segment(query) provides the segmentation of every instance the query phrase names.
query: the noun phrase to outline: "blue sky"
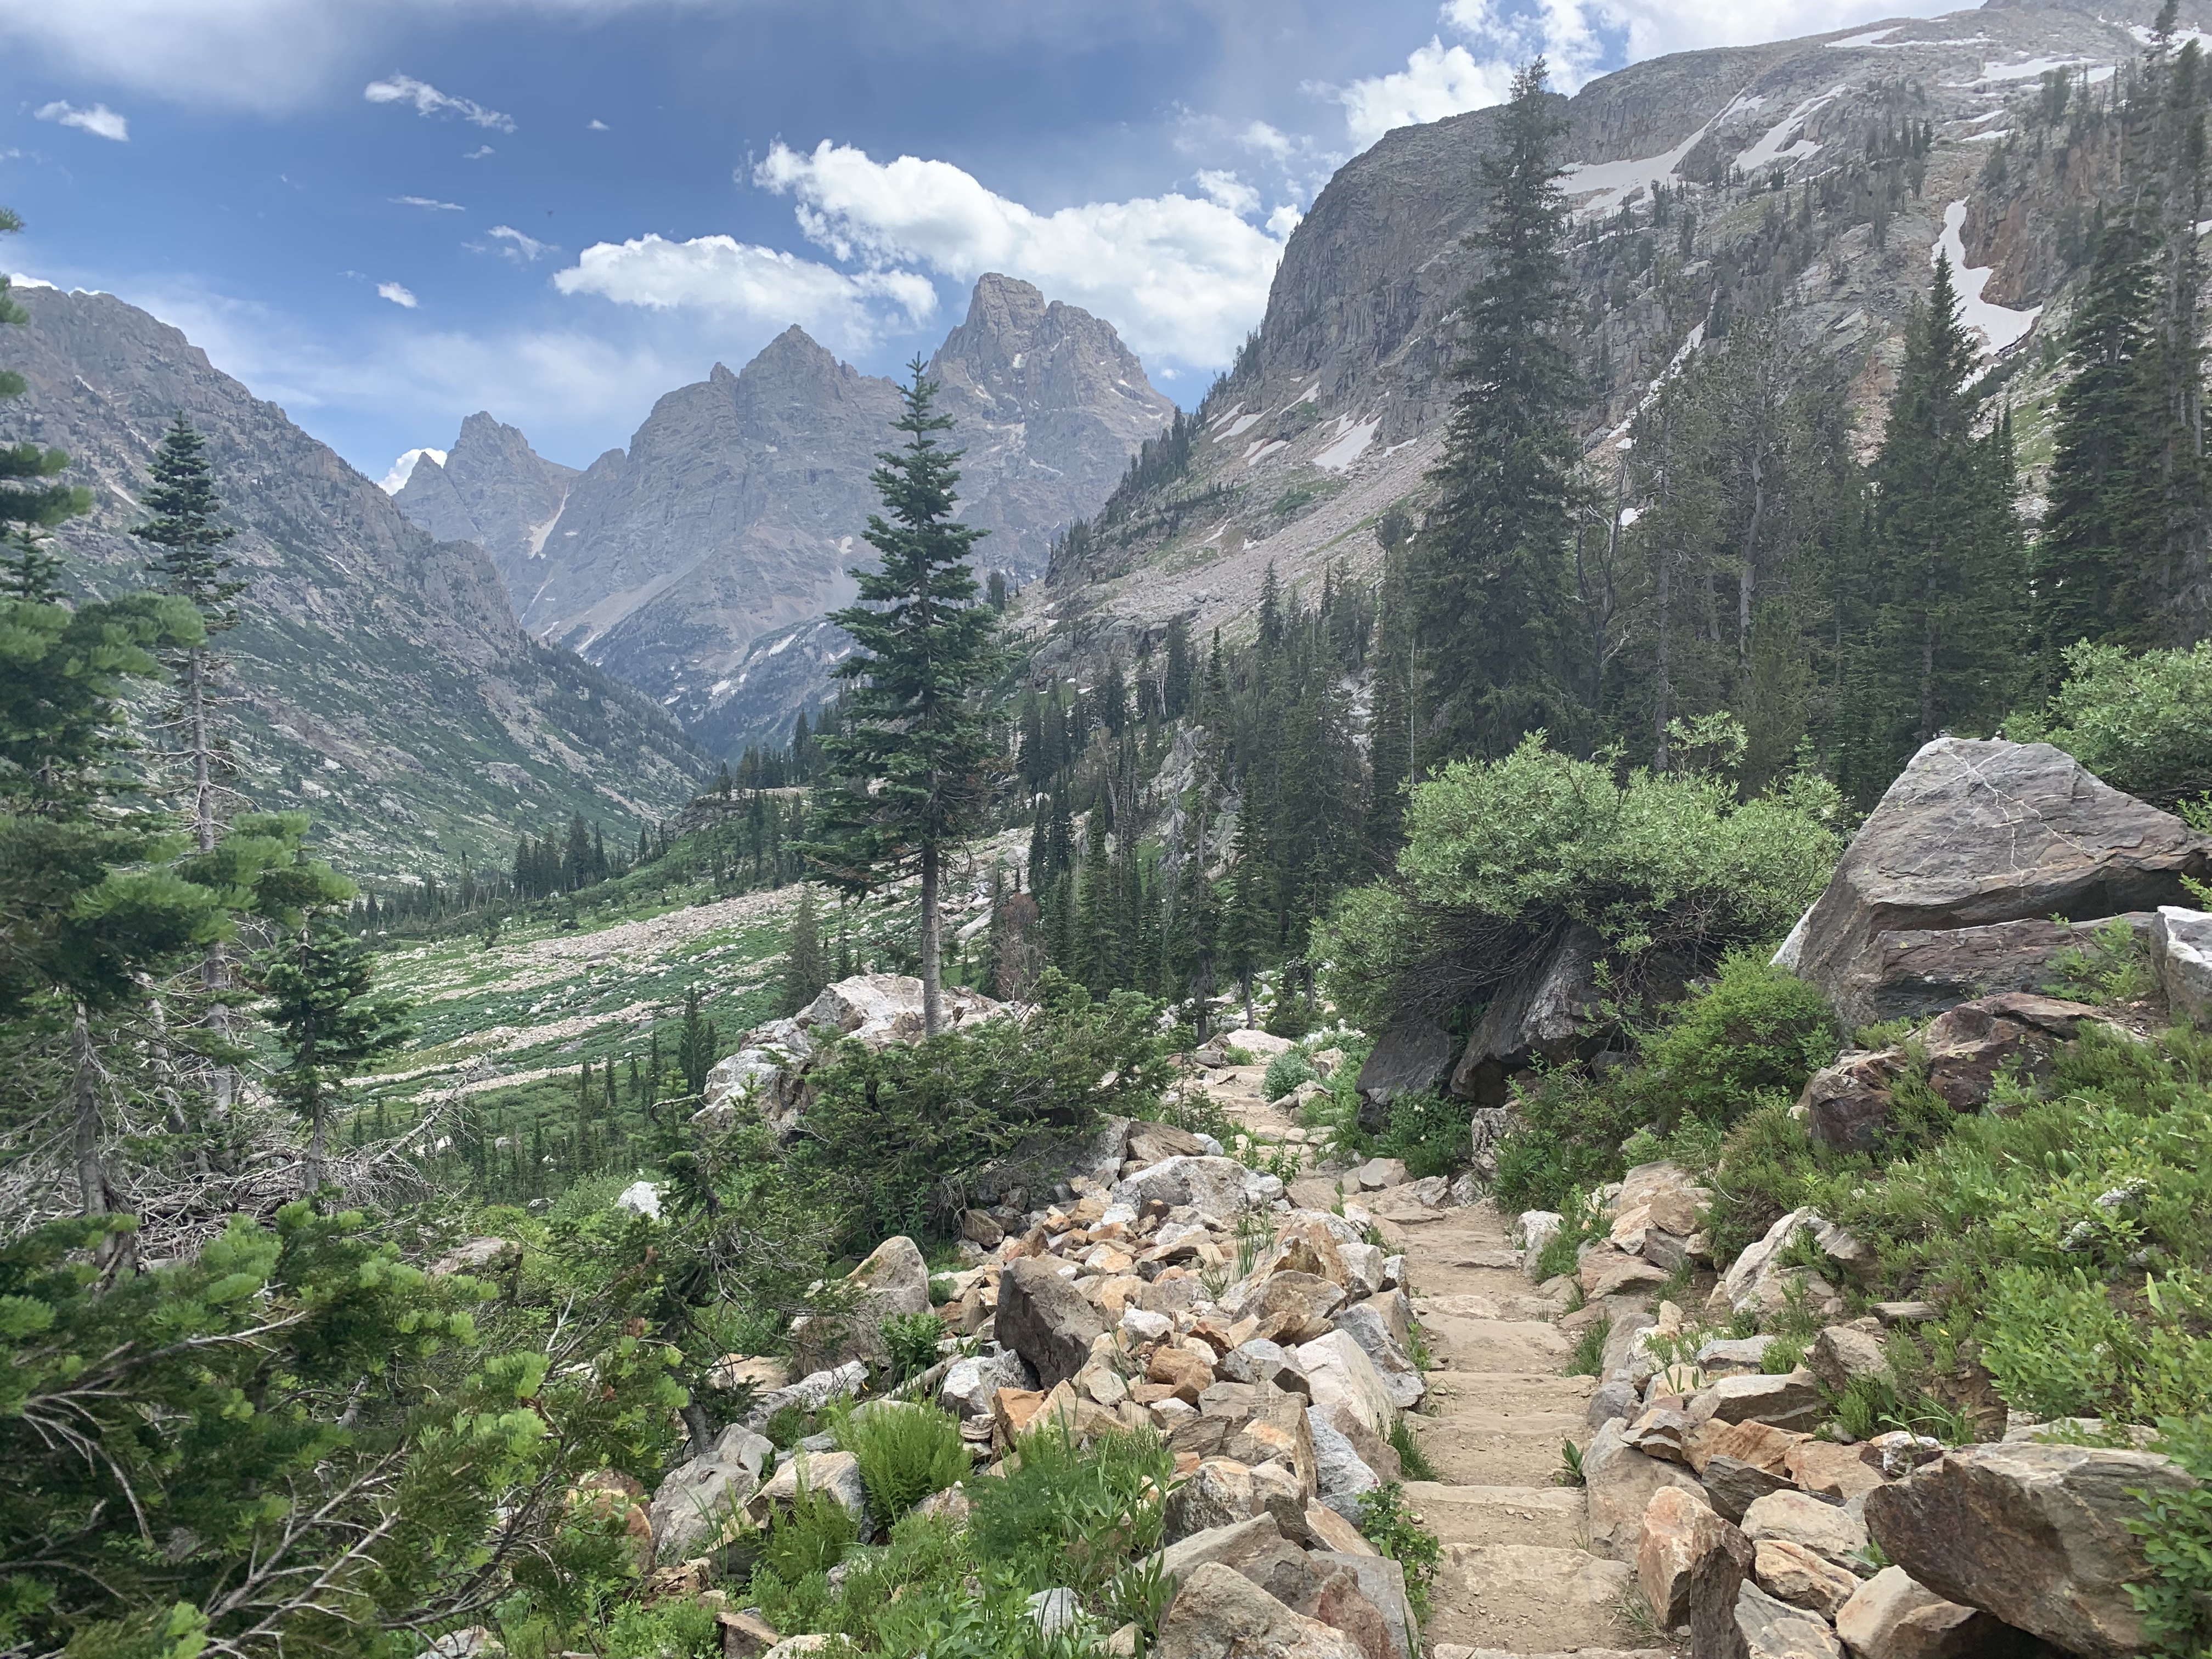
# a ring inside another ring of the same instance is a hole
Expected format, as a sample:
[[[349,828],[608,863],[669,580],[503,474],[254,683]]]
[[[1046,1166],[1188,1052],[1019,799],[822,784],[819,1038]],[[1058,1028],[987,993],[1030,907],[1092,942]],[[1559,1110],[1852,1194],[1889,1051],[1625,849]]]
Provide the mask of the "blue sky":
[[[975,275],[1002,269],[1112,320],[1170,395],[1192,404],[1259,318],[1280,244],[1331,172],[1389,126],[1496,101],[1514,60],[1545,50],[1569,88],[1611,67],[1671,50],[1814,33],[1901,14],[1890,0],[0,0],[0,198],[27,221],[0,265],[46,282],[112,291],[184,328],[216,361],[375,477],[412,446],[441,446],[479,407],[523,428],[543,453],[577,465],[626,441],[657,396],[723,361],[736,368],[792,321],[864,368],[885,373],[957,323]]]

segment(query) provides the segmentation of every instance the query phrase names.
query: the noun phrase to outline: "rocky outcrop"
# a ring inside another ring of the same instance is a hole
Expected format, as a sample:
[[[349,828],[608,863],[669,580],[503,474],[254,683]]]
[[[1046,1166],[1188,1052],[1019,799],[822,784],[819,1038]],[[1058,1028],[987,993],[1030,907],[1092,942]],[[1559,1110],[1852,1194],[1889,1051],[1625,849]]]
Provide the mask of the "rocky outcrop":
[[[529,592],[532,561],[540,556],[544,539],[556,526],[578,470],[538,456],[521,431],[482,411],[467,417],[443,462],[422,454],[393,501],[408,519],[441,540],[473,542],[489,556],[511,594]]]
[[[809,1372],[832,1369],[858,1359],[880,1360],[889,1354],[881,1327],[885,1320],[930,1312],[929,1274],[919,1248],[908,1237],[896,1236],[884,1242],[841,1281],[837,1310],[795,1321],[792,1334],[793,1355],[800,1368]]]
[[[1502,1104],[1507,1097],[1507,1078],[1540,1060],[1554,1063],[1583,1057],[1595,1038],[1603,999],[1595,974],[1604,955],[1603,941],[1593,929],[1577,923],[1565,929],[1534,962],[1495,992],[1451,1073],[1451,1093],[1488,1108]]]
[[[1927,933],[2057,917],[2087,922],[2180,902],[2183,877],[2212,874],[2212,845],[2178,818],[2106,786],[2066,753],[2049,745],[1939,738],[1917,752],[1856,835],[1825,892],[1801,921],[1776,960],[1821,988],[1848,1028],[1887,1018],[1932,1012],[1949,1000],[1910,975],[1897,976],[1891,936],[1907,933],[1921,950]]]
[[[65,448],[73,462],[64,481],[91,489],[94,509],[52,532],[77,590],[107,593],[141,583],[147,548],[128,532],[143,520],[147,465],[165,427],[181,412],[203,436],[239,577],[249,580],[240,626],[222,638],[234,685],[225,714],[234,725],[235,787],[259,811],[309,810],[322,850],[355,875],[445,875],[464,854],[480,868],[507,863],[519,823],[563,823],[572,811],[606,823],[611,841],[622,823],[662,816],[690,795],[705,763],[660,709],[571,655],[536,646],[517,627],[497,570],[477,545],[434,536],[407,519],[380,488],[210,362],[182,333],[110,295],[16,287],[28,325],[8,331],[7,364],[27,380],[27,395],[8,405],[10,440]]]
[[[672,1468],[655,1491],[649,1511],[654,1558],[661,1566],[672,1566],[702,1555],[726,1542],[742,1524],[741,1511],[760,1486],[762,1472],[775,1455],[775,1447],[763,1437],[739,1425],[726,1428],[711,1449]]]
[[[996,1329],[998,1340],[1027,1363],[1046,1390],[1077,1374],[1089,1359],[1091,1346],[1105,1329],[1097,1310],[1059,1274],[1056,1265],[1047,1258],[1027,1258],[1011,1262],[1000,1280]]]
[[[1431,1021],[1417,1017],[1401,1019],[1383,1034],[1363,1063],[1355,1086],[1361,1103],[1358,1119],[1362,1128],[1373,1134],[1389,1127],[1390,1105],[1399,1096],[1434,1091],[1444,1087],[1453,1071],[1455,1048],[1449,1036]]]
[[[1936,1595],[1983,1611],[2087,1659],[2115,1659],[2142,1650],[2143,1626],[2128,1586],[2148,1582],[2151,1572],[2140,1539],[2127,1524],[2144,1513],[2135,1492],[2180,1491],[2196,1484],[2168,1459],[2152,1453],[2052,1444],[2009,1443],[1964,1448],[1869,1494],[1865,1504],[1868,1529],[1898,1567]]]
[[[1954,1006],[1914,1033],[1907,1042],[1879,1051],[1850,1051],[1809,1079],[1799,1098],[1809,1134],[1817,1142],[1843,1151],[1866,1152],[1878,1146],[1889,1120],[1896,1086],[1907,1077],[1923,1083],[1955,1111],[1969,1114],[1982,1108],[2001,1072],[2031,1085],[2051,1075],[2059,1046],[2075,1037],[2082,1022],[2099,1018],[2089,1006],[2027,992],[2012,992]]]

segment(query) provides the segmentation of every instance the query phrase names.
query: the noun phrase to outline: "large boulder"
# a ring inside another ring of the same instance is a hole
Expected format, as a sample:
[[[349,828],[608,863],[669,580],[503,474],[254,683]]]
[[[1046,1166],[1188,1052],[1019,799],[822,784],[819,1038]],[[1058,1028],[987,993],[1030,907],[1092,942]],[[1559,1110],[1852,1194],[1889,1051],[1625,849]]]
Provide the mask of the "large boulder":
[[[1115,1182],[1112,1188],[1112,1201],[1140,1209],[1146,1203],[1157,1200],[1174,1208],[1188,1205],[1204,1215],[1229,1219],[1266,1201],[1259,1188],[1260,1176],[1230,1158],[1210,1156],[1178,1156],[1165,1159]]]
[[[1638,1583],[1661,1630],[1668,1632],[1689,1622],[1692,1584],[1709,1553],[1733,1548],[1739,1561],[1746,1553],[1741,1544],[1731,1547],[1730,1534],[1741,1541],[1741,1534],[1698,1498],[1681,1489],[1663,1486],[1653,1493],[1640,1523],[1635,1564]]]
[[[2144,1514],[2135,1492],[2180,1492],[2197,1484],[2169,1460],[2154,1453],[2014,1442],[1955,1449],[1901,1480],[1873,1490],[1865,1499],[1867,1526],[1887,1555],[1912,1579],[1944,1599],[1981,1609],[2087,1659],[2117,1659],[2143,1649],[2142,1623],[2129,1589],[2152,1577],[2141,1540],[2128,1526]]]
[[[1326,1410],[1340,1407],[1381,1436],[1387,1436],[1398,1418],[1398,1409],[1388,1385],[1356,1339],[1348,1332],[1338,1328],[1291,1350],[1292,1358],[1309,1382],[1313,1406]]]
[[[1409,1352],[1408,1305],[1404,1291],[1395,1290],[1338,1309],[1334,1315],[1335,1328],[1350,1334],[1370,1359],[1393,1403],[1401,1411],[1414,1408],[1426,1393],[1426,1382]]]
[[[1298,1614],[1231,1566],[1211,1561],[1197,1566],[1182,1585],[1162,1622],[1156,1650],[1158,1659],[1366,1659],[1354,1638],[1315,1619]]]
[[[1007,1265],[1001,1276],[994,1328],[996,1340],[1018,1355],[1034,1372],[1040,1388],[1048,1390],[1079,1372],[1090,1358],[1091,1346],[1106,1328],[1098,1311],[1058,1270],[1058,1264],[1049,1257],[1024,1257]]]
[[[2152,960],[2174,1019],[2190,1021],[2202,1027],[2212,1027],[2212,914],[2171,905],[2160,907],[2152,925]]]
[[[842,1293],[850,1298],[845,1307],[831,1314],[811,1316],[793,1324],[793,1355],[803,1371],[832,1369],[857,1359],[884,1358],[888,1352],[880,1329],[884,1320],[931,1311],[928,1271],[921,1252],[909,1237],[895,1236],[884,1241],[842,1280]]]
[[[1887,1566],[1857,1587],[1834,1614],[1838,1634],[1857,1659],[2007,1659],[2030,1645],[1985,1613],[1942,1599],[1913,1581],[1901,1568]]]
[[[672,1565],[708,1553],[740,1527],[740,1511],[759,1486],[762,1471],[775,1454],[771,1442],[742,1425],[726,1428],[708,1451],[676,1467],[665,1475],[654,1492],[649,1513],[655,1558],[662,1566]]]
[[[794,1017],[794,1023],[812,1038],[845,1036],[855,1038],[871,1048],[880,1048],[894,1042],[917,1042],[922,1036],[922,985],[919,978],[902,975],[866,974],[848,978],[827,987],[813,1002]],[[941,1018],[946,1028],[1005,1014],[1006,1006],[964,988],[946,987],[941,995]]]
[[[2108,787],[2063,751],[2046,744],[1938,738],[1916,754],[1853,838],[1826,890],[1802,918],[1776,960],[1824,990],[1847,1028],[1902,1015],[1929,1013],[1951,1001],[1948,986],[1930,986],[1888,961],[1892,934],[1955,931],[2056,916],[2085,921],[2185,902],[2181,878],[2212,875],[2212,844],[2179,819]]]
[[[745,1505],[746,1512],[756,1526],[765,1523],[772,1510],[796,1502],[801,1492],[831,1495],[866,1530],[868,1522],[866,1496],[856,1455],[841,1450],[799,1452],[781,1465]]]
[[[1309,1406],[1306,1414],[1316,1463],[1317,1494],[1321,1504],[1348,1522],[1358,1522],[1359,1495],[1383,1485],[1382,1478],[1364,1457],[1351,1438],[1339,1429],[1328,1411]]]
[[[745,1034],[738,1050],[712,1066],[702,1086],[702,1105],[690,1121],[713,1129],[726,1128],[735,1122],[740,1108],[749,1103],[772,1128],[785,1133],[795,1122],[805,1095],[804,1079],[817,1052],[817,1043],[796,1020],[774,1020]]]
[[[1781,1490],[1759,1498],[1749,1506],[1741,1522],[1743,1532],[1756,1545],[1773,1540],[1791,1543],[1847,1571],[1852,1560],[1863,1555],[1869,1541],[1867,1528],[1850,1510],[1796,1490]]]
[[[1391,1105],[1400,1096],[1440,1090],[1449,1081],[1454,1065],[1454,1045],[1449,1035],[1430,1020],[1414,1016],[1397,1022],[1382,1036],[1362,1065],[1355,1086],[1360,1101],[1359,1127],[1371,1134],[1388,1128]]]
[[[1555,1062],[1584,1057],[1603,1018],[1604,989],[1599,983],[1598,967],[1604,956],[1603,939],[1593,929],[1578,922],[1560,932],[1539,956],[1496,990],[1452,1072],[1449,1088],[1454,1095],[1489,1107],[1505,1103],[1509,1077],[1540,1060]]]
[[[1841,1311],[1841,1300],[1822,1279],[1804,1269],[1784,1267],[1783,1255],[1801,1231],[1809,1231],[1814,1247],[1838,1266],[1850,1269],[1863,1268],[1870,1261],[1864,1246],[1844,1229],[1831,1223],[1809,1208],[1799,1208],[1781,1217],[1760,1239],[1746,1247],[1722,1277],[1709,1302],[1714,1311],[1723,1314],[1775,1314],[1788,1306],[1788,1285],[1800,1283],[1817,1310]]]

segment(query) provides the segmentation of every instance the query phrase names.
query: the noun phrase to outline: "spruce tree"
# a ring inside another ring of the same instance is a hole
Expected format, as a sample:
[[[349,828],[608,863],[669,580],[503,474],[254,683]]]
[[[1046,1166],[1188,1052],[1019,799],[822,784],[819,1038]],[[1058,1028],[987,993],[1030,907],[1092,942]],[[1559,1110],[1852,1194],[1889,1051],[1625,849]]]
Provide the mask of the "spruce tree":
[[[812,890],[802,887],[785,940],[786,958],[777,1012],[785,1018],[794,1014],[810,1005],[827,984],[826,964]]]
[[[93,501],[89,489],[52,482],[70,465],[66,453],[30,443],[0,444],[0,526],[17,558],[33,546],[32,532],[89,512]],[[25,325],[29,314],[9,297],[10,278],[0,273],[0,326]],[[0,401],[23,396],[27,386],[21,374],[0,370]],[[22,222],[13,211],[0,207],[0,236],[21,231]]]
[[[903,447],[882,453],[872,479],[889,516],[872,515],[866,538],[883,556],[878,568],[854,571],[861,603],[831,617],[860,647],[836,671],[850,686],[842,730],[821,741],[831,765],[815,815],[817,836],[805,849],[830,882],[849,892],[866,893],[910,872],[918,873],[924,1032],[933,1036],[942,1029],[939,888],[944,854],[970,832],[986,800],[995,744],[975,696],[997,665],[999,617],[979,597],[968,555],[983,532],[954,520],[959,452],[945,449],[935,436],[952,425],[933,408],[937,391],[917,357],[902,393]]]
[[[2023,689],[2027,620],[2022,576],[2024,559],[2008,426],[2002,422],[1978,437],[1970,386],[1977,350],[1961,323],[1948,260],[1938,255],[1929,298],[1908,315],[1905,356],[1883,443],[1874,468],[1876,577],[1880,605],[1861,690],[1863,741],[1850,785],[1870,800],[1919,746],[1946,730],[1991,729]]]
[[[1484,220],[1468,244],[1483,257],[1484,270],[1462,301],[1463,352],[1453,372],[1461,386],[1452,403],[1443,459],[1431,476],[1440,495],[1418,545],[1424,625],[1436,645],[1428,679],[1450,754],[1504,754],[1531,730],[1547,728],[1558,741],[1573,741],[1584,723],[1568,558],[1577,447],[1571,417],[1584,397],[1570,337],[1574,305],[1565,255],[1565,203],[1559,184],[1564,118],[1540,58],[1516,73],[1493,149],[1481,160]]]

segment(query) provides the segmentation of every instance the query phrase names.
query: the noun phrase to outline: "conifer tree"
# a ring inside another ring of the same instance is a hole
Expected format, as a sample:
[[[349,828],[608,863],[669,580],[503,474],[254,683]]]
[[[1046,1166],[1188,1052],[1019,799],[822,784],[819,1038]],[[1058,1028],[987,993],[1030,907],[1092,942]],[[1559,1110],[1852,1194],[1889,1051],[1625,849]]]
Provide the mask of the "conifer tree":
[[[93,503],[88,489],[52,482],[70,465],[66,453],[30,443],[7,444],[0,441],[0,531],[4,531],[15,557],[22,558],[33,545],[31,532],[88,512]],[[29,314],[9,297],[10,279],[0,273],[0,327],[27,323]],[[0,402],[22,396],[27,386],[21,374],[10,371],[0,371]],[[13,211],[0,207],[0,235],[20,233],[23,223]]]
[[[1516,73],[1494,149],[1480,163],[1485,216],[1468,243],[1484,257],[1484,270],[1462,302],[1463,349],[1442,460],[1432,475],[1440,494],[1418,546],[1424,623],[1436,642],[1429,678],[1450,754],[1502,754],[1538,727],[1569,742],[1583,723],[1568,564],[1577,447],[1571,417],[1584,395],[1569,337],[1573,305],[1564,249],[1565,201],[1559,183],[1564,121],[1540,58]]]
[[[785,942],[786,960],[777,1012],[784,1018],[795,1014],[812,1002],[827,983],[826,965],[812,890],[802,887]]]
[[[1862,689],[1863,742],[1852,784],[1868,799],[1885,786],[1917,748],[1947,729],[1990,728],[2007,713],[2023,684],[2023,649],[2027,637],[2022,538],[2014,503],[2014,474],[2008,424],[1978,437],[1970,385],[1977,349],[1961,323],[1948,260],[1938,255],[1929,298],[1908,316],[1905,356],[1883,444],[1875,465],[1878,611]]]
[[[984,532],[954,520],[959,452],[944,449],[935,434],[951,428],[951,418],[934,412],[936,391],[917,357],[902,393],[903,447],[882,453],[872,481],[890,516],[871,515],[866,538],[883,556],[877,568],[855,571],[861,603],[831,617],[861,648],[836,669],[850,687],[840,732],[821,741],[832,765],[815,817],[817,836],[805,849],[830,881],[850,893],[871,891],[910,870],[919,875],[924,1029],[932,1036],[941,1029],[941,923],[939,893],[944,853],[970,831],[988,796],[988,775],[996,746],[975,697],[997,664],[998,616],[979,599],[968,554]]]

